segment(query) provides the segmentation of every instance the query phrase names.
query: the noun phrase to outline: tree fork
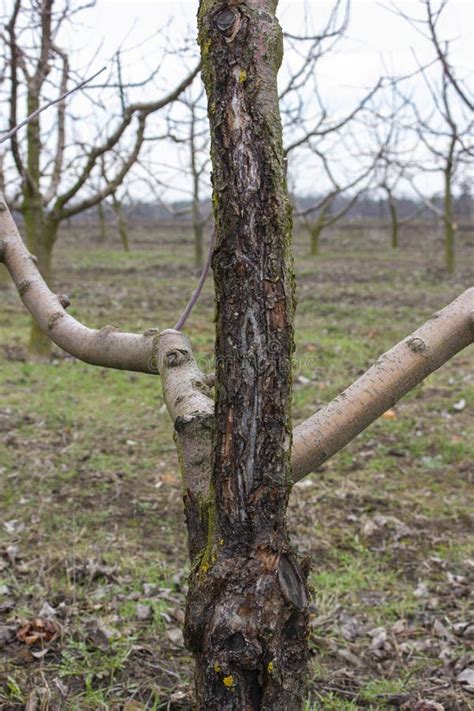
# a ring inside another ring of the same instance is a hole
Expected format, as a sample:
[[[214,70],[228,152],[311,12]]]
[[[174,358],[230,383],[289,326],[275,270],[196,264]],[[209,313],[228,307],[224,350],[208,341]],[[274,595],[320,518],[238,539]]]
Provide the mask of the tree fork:
[[[282,57],[282,33],[275,16],[276,0],[249,0],[245,3],[202,0],[199,11],[199,35],[210,122],[214,212],[217,238],[213,261],[216,295],[216,398],[214,447],[206,547],[194,558],[187,606],[185,638],[196,659],[196,697],[199,710],[264,709],[295,711],[300,708],[307,655],[307,600],[306,575],[290,545],[285,520],[290,484],[291,411],[291,361],[293,346],[294,285],[291,252],[291,215],[286,186],[276,78]]]

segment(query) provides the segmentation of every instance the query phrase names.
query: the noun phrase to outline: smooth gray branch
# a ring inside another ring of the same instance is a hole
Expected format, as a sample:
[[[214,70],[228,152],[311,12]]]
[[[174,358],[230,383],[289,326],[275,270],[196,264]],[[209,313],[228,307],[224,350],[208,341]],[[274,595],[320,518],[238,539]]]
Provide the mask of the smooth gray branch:
[[[297,481],[313,471],[340,450],[425,378],[440,367],[457,353],[474,342],[474,288],[470,288],[443,309],[435,314],[421,327],[384,354],[357,380],[338,396],[311,417],[295,428],[293,437],[292,460],[292,480]]]
[[[191,312],[198,300],[208,275],[214,250],[216,235],[215,227],[211,235],[209,246],[208,255],[196,287],[188,303],[179,319],[174,327],[174,331],[181,331],[187,320]]]
[[[5,264],[17,288],[22,301],[43,332],[57,345],[75,357],[90,364],[106,367],[154,374],[158,374],[157,351],[158,329],[151,329],[142,335],[124,332],[113,326],[106,326],[100,330],[90,329],[66,313],[67,300],[54,294],[43,279],[36,265],[36,258],[30,254],[23,242],[14,221],[2,196],[0,194],[0,261]]]

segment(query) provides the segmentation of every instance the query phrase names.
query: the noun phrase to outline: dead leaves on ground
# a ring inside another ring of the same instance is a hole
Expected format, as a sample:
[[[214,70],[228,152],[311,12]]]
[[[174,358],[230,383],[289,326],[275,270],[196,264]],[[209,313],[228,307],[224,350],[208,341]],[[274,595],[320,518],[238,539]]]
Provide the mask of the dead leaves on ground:
[[[31,620],[26,620],[20,621],[16,634],[18,640],[28,645],[34,645],[39,643],[43,645],[49,643],[55,639],[59,633],[59,628],[57,624],[51,620],[46,618],[38,618]]]

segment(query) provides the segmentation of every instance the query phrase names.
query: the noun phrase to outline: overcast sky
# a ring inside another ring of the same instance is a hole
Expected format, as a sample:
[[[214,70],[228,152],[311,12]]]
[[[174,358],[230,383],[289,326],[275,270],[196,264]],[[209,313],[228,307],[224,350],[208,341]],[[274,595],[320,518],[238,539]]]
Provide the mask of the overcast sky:
[[[155,34],[164,28],[168,46],[178,48],[195,36],[197,1],[173,2],[162,0],[98,0],[96,6],[75,17],[75,24],[62,36],[62,42],[75,50],[74,64],[82,75],[93,72],[110,58],[120,45],[123,49],[124,75],[131,81],[153,70],[160,59],[163,36],[158,39]],[[410,73],[416,65],[414,56],[422,64],[433,58],[432,48],[407,22],[389,11],[391,0],[352,0],[349,26],[345,38],[318,66],[318,85],[330,112],[336,117],[348,110],[381,75]],[[473,22],[474,2],[465,0],[449,0],[443,15],[442,37],[452,40],[452,62],[461,76],[472,76],[473,68]],[[303,2],[280,0],[278,14],[284,31],[295,33],[319,30],[335,3],[325,0]],[[175,85],[193,65],[197,57],[197,47],[193,58],[191,49],[186,60],[179,56],[169,56],[163,64],[157,82],[158,90],[163,92]],[[177,165],[186,158],[177,158],[173,148],[159,145],[159,161]],[[417,0],[398,0],[398,4],[406,14],[421,16],[422,4]],[[303,170],[297,179],[299,190],[307,191],[314,188],[315,181],[309,170]],[[280,77],[283,83],[289,67],[298,59],[288,51]],[[170,172],[169,179],[185,188],[186,179]],[[0,0],[5,11],[12,7],[12,0]],[[425,89],[421,81],[416,90],[421,97]],[[78,95],[74,100],[79,107],[82,100]],[[177,198],[179,193],[168,193],[168,197]],[[144,100],[153,98],[145,94]],[[86,122],[82,130],[88,130]]]
[[[415,64],[414,54],[420,63],[428,62],[433,56],[432,48],[407,22],[389,11],[390,0],[352,0],[349,26],[345,38],[319,66],[318,82],[322,93],[334,113],[350,109],[355,101],[384,74],[400,75],[413,71]],[[98,0],[93,26],[104,42],[104,54],[113,52],[115,47],[122,42],[129,46],[139,42],[159,28],[170,22],[170,40],[176,43],[195,32],[197,1],[184,2],[112,0]],[[452,61],[462,76],[473,72],[473,2],[462,0],[449,0],[443,15],[442,37],[452,39]],[[295,33],[305,32],[305,28],[317,32],[334,6],[334,2],[324,0],[302,2],[280,0],[278,14],[284,31]],[[399,0],[399,5],[405,13],[415,16],[422,15],[422,4],[417,0]],[[314,188],[314,177],[308,177],[308,170],[301,171],[297,179],[298,187],[305,192]],[[166,65],[166,73],[175,80],[182,70],[181,60],[176,60]],[[143,59],[151,67],[153,61],[148,52],[149,44]],[[286,67],[293,65],[295,58],[288,53],[286,59]],[[419,93],[426,89],[420,81]],[[283,67],[280,80],[284,81],[285,71]],[[434,188],[437,181],[429,178]]]
[[[338,87],[368,85],[380,75],[381,61],[390,70],[400,73],[413,67],[413,49],[422,61],[430,55],[429,47],[405,21],[387,10],[391,0],[352,0],[350,23],[347,35],[347,40],[331,58],[331,64],[326,69],[326,79],[331,82],[336,92]],[[142,40],[172,20],[174,39],[194,32],[198,0],[171,2],[164,0],[152,0],[148,2],[129,0],[98,0],[96,8],[87,16],[89,28],[94,28],[95,40],[101,39],[104,43],[104,55],[111,54],[124,39],[129,46]],[[468,71],[473,69],[473,23],[474,3],[470,0],[449,0],[443,16],[444,36],[455,39],[453,59],[456,65]],[[335,2],[324,0],[301,2],[295,0],[279,0],[278,15],[284,31],[296,33],[304,30],[305,17],[316,32],[333,7]],[[421,3],[417,0],[399,0],[399,5],[405,13],[420,17]],[[86,41],[90,49],[91,35]]]

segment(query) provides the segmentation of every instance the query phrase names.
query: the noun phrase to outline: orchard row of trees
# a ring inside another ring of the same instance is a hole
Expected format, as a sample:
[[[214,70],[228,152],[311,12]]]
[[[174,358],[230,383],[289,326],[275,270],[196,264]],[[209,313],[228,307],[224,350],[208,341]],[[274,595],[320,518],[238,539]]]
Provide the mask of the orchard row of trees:
[[[340,226],[344,229],[365,230],[374,229],[386,233],[388,242],[394,250],[400,246],[400,235],[403,230],[413,232],[431,230],[442,231],[444,223],[442,218],[443,200],[438,197],[431,198],[432,210],[419,197],[398,196],[391,192],[387,197],[368,190],[363,193],[337,195],[328,208],[323,195],[293,196],[292,202],[297,208],[295,223],[308,234],[308,252],[312,257],[320,254],[320,236],[326,228]],[[201,199],[196,206],[191,199],[169,204],[157,202],[139,202],[127,195],[120,201],[115,196],[99,205],[96,211],[90,211],[77,221],[77,225],[98,224],[97,241],[100,245],[118,236],[125,252],[133,249],[133,241],[129,238],[131,226],[174,225],[193,228],[193,209],[203,215],[202,228],[194,232],[194,261],[197,268],[202,267],[203,260],[202,253],[203,230],[209,223],[212,216],[212,200]],[[473,225],[473,200],[470,183],[466,182],[461,185],[459,194],[453,198],[453,212],[458,230],[470,231]],[[323,205],[315,218],[313,206],[319,204]]]
[[[391,9],[422,34],[433,53],[432,60],[422,66],[414,55],[414,72],[404,76],[383,76],[343,113],[336,117],[318,84],[319,68],[344,38],[349,24],[349,4],[339,1],[318,36],[286,36],[287,48],[300,58],[286,69],[285,79],[279,85],[285,149],[295,215],[308,232],[312,255],[317,255],[322,231],[347,216],[366,215],[377,205],[377,216],[389,221],[392,248],[398,248],[400,229],[418,217],[426,221],[431,216],[443,227],[447,271],[454,272],[455,260],[454,242],[459,221],[471,222],[472,200],[469,168],[473,153],[469,138],[472,126],[471,103],[466,90],[451,64],[451,44],[441,40],[439,26],[446,3],[423,2],[423,15],[414,19],[395,7]],[[140,177],[165,211],[161,214],[190,218],[195,238],[195,263],[200,267],[203,259],[203,229],[212,214],[209,198],[209,136],[205,97],[197,84],[192,84],[176,102],[182,110],[178,118],[169,115],[165,139],[182,148],[178,153],[180,161],[164,183],[153,179]],[[178,177],[178,182],[186,184],[181,206],[167,204],[161,195]],[[318,194],[303,196],[300,185],[300,173],[318,177]],[[123,189],[122,201],[127,198],[131,207],[137,200]],[[147,171],[143,158],[139,167]],[[441,187],[433,191],[434,181]]]
[[[80,11],[68,0],[42,0],[38,3],[16,0],[1,27],[3,62],[0,91],[10,111],[0,146],[0,186],[11,208],[22,215],[29,250],[37,257],[40,270],[48,283],[52,278],[52,256],[61,222],[94,209],[104,231],[106,209],[113,209],[124,248],[129,249],[123,205],[147,196],[170,214],[188,214],[194,228],[196,265],[202,265],[204,232],[211,218],[208,108],[200,77],[200,66],[193,41],[175,40],[167,27],[153,38],[154,55],[161,46],[161,56],[149,70],[131,61],[130,47],[120,46],[115,53],[105,74],[83,86],[90,67],[74,67],[75,53],[70,50],[70,32]],[[446,1],[423,0],[421,17],[412,18],[394,5],[386,9],[399,15],[420,34],[431,49],[432,59],[422,65],[414,55],[413,72],[401,76],[385,74],[342,107],[334,107],[320,83],[321,69],[343,41],[350,25],[350,0],[338,0],[316,34],[284,34],[287,61],[282,72],[279,88],[285,158],[295,214],[310,234],[312,254],[317,253],[321,231],[349,213],[356,203],[370,196],[386,203],[391,224],[392,246],[397,247],[400,226],[419,213],[400,216],[397,197],[410,193],[443,223],[447,271],[454,271],[456,222],[453,203],[462,185],[466,186],[472,149],[468,141],[473,106],[464,82],[451,62],[452,42],[441,30]],[[172,87],[161,85],[161,71],[178,56],[181,72]],[[48,354],[50,345],[40,330],[32,324],[30,347],[37,353]],[[317,199],[302,201],[300,185],[317,184]],[[182,193],[185,206],[178,210],[167,198],[171,188]],[[35,115],[20,132],[13,129],[22,119]],[[80,90],[60,101],[61,97],[79,84]],[[41,107],[55,101],[54,108],[41,114]],[[439,194],[433,194],[433,181],[441,184]]]

